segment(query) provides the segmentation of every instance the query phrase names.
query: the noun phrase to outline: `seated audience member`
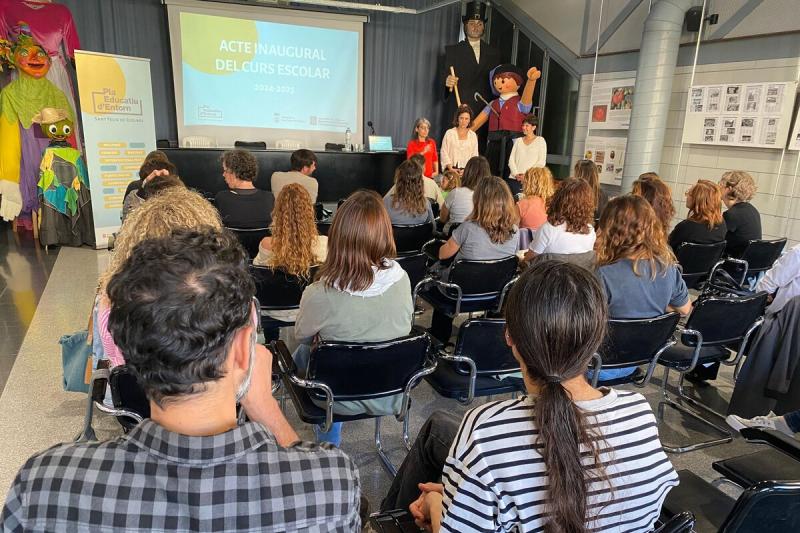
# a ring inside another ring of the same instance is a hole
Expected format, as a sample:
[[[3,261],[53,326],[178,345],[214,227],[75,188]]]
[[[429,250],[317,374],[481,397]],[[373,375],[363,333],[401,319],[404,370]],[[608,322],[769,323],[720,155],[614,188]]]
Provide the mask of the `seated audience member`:
[[[226,227],[246,229],[251,228],[268,228],[271,222],[271,215],[274,204],[274,197],[272,193],[256,188],[254,184],[258,173],[258,163],[255,157],[248,151],[239,149],[225,152],[222,157],[223,175],[228,189],[217,193],[215,199],[215,205],[220,214],[223,223]]]
[[[759,416],[749,419],[743,418],[736,415],[729,415],[726,419],[727,423],[738,432],[745,428],[754,428],[772,430],[778,431],[792,438],[796,438],[798,433],[800,433],[800,410],[796,410],[780,416]]]
[[[697,243],[704,244],[717,243],[725,240],[727,229],[722,213],[721,204],[722,206],[720,188],[713,182],[706,180],[700,180],[686,191],[686,204],[689,211],[686,219],[677,224],[669,236],[669,244],[674,251],[683,243]]]
[[[574,177],[585,181],[591,186],[595,200],[594,205],[594,220],[598,222],[603,210],[608,202],[608,195],[601,187],[599,179],[599,172],[596,164],[590,160],[583,159],[578,161],[574,166]]]
[[[489,260],[502,259],[516,254],[518,240],[518,215],[508,186],[501,178],[489,176],[480,180],[475,189],[474,200],[474,208],[467,220],[456,228],[450,238],[439,250],[439,259],[444,260],[451,258],[470,260]],[[453,318],[435,309],[432,318],[431,334],[442,342],[448,342],[451,334]],[[442,276],[446,279],[448,271]]]
[[[520,227],[537,230],[547,221],[547,205],[556,190],[552,174],[547,167],[532,167],[522,177],[523,197],[516,203],[520,217]]]
[[[645,199],[632,195],[624,195],[610,201],[601,217],[596,245],[598,274],[604,288],[611,318],[628,319],[657,317],[673,310],[687,316],[691,309],[688,290],[653,209]],[[604,370],[600,374],[600,381],[626,377],[634,373],[636,367]]]
[[[391,340],[409,334],[412,324],[413,308],[409,278],[400,265],[392,259],[396,254],[390,220],[379,195],[375,192],[362,190],[354,193],[337,209],[328,237],[328,255],[317,275],[317,280],[304,290],[296,320],[295,336],[300,345],[293,356],[301,373],[307,369],[312,344],[321,341],[375,342]],[[367,413],[385,415],[397,413],[401,410],[402,393],[394,396],[372,400],[335,402],[334,413],[342,415]],[[339,444],[341,437],[341,423],[336,423],[329,433],[317,432],[319,439]]]
[[[445,198],[442,191],[435,181],[431,179],[423,179],[423,191],[426,198],[435,202],[441,207],[444,203]],[[406,161],[414,163],[420,168],[420,174],[423,172],[425,160],[421,154],[415,154]],[[387,193],[387,196],[395,193],[396,185],[394,183]],[[395,183],[397,176],[397,169],[395,172]]]
[[[317,168],[317,158],[313,151],[306,149],[302,149],[292,152],[290,160],[290,171],[286,172],[277,171],[272,173],[271,180],[271,191],[276,198],[283,187],[291,183],[298,183],[306,189],[313,205],[317,200],[318,194],[318,181],[312,176]]]
[[[290,275],[309,280],[311,275],[311,267],[323,263],[327,255],[327,237],[318,234],[313,207],[306,189],[296,183],[291,183],[282,188],[276,200],[271,227],[271,236],[267,236],[260,242],[258,253],[252,264],[281,270]],[[269,317],[286,322],[294,322],[298,310],[273,310],[263,312]],[[274,340],[278,338],[278,328],[268,329],[265,324],[264,331],[266,340]],[[294,343],[290,334],[286,339],[287,345]]]
[[[154,150],[147,154],[139,171],[139,179],[135,180],[128,184],[123,199],[127,198],[129,194],[138,190],[141,188],[145,180],[150,174],[156,170],[167,170],[171,175],[177,172],[176,168],[169,160],[165,153],[159,150]]]
[[[254,285],[247,268],[247,257],[234,237],[224,231],[182,229],[170,236],[141,242],[107,285],[112,306],[109,327],[150,402],[151,416],[123,436],[106,441],[61,444],[32,457],[22,467],[7,496],[3,513],[3,527],[10,531],[251,531],[258,529],[277,531],[360,531],[360,491],[356,464],[338,449],[300,441],[271,394],[271,354],[256,341],[258,315],[253,303]],[[250,421],[238,424],[236,405],[240,401]]]
[[[669,186],[661,180],[657,173],[652,172],[648,172],[640,175],[638,179],[633,183],[632,194],[645,198],[653,208],[657,217],[661,224],[665,235],[669,235],[669,230],[675,210]]]
[[[429,137],[431,124],[427,118],[421,117],[416,119],[411,137],[407,144],[407,158],[409,159],[414,155],[419,154],[423,156],[425,162],[423,171],[424,177],[431,178],[439,173],[439,164],[435,139]]]
[[[455,188],[450,191],[441,209],[439,220],[447,225],[455,223],[461,223],[469,216],[473,209],[473,192],[479,183],[483,178],[491,176],[488,160],[482,156],[475,156],[468,161],[464,169],[460,186]]]
[[[461,176],[463,173],[463,169],[460,173],[453,170],[447,170],[442,174],[441,187],[442,194],[445,199],[450,191],[460,186],[461,184]]]
[[[523,136],[514,140],[508,162],[510,172],[507,182],[514,196],[522,191],[522,181],[527,171],[532,168],[543,168],[546,164],[547,146],[544,138],[535,134],[538,124],[538,119],[534,114],[529,114],[523,119],[522,128]]]
[[[593,225],[594,204],[595,198],[590,185],[584,180],[570,178],[562,182],[562,184],[551,198],[546,222],[540,226],[524,258],[528,262],[538,255],[545,254],[556,256],[569,261],[575,261],[586,266],[592,263],[594,258],[593,251],[596,237]]]
[[[431,205],[424,193],[424,179],[420,168],[416,163],[407,160],[400,164],[395,173],[393,190],[386,194],[383,200],[391,221],[392,225],[410,225],[426,223],[433,223],[434,218]]]
[[[780,257],[757,283],[754,291],[764,291],[771,295],[769,304],[766,310],[768,316],[777,313],[793,298],[800,295],[800,245],[795,245]]]
[[[199,194],[184,187],[173,187],[144,202],[127,217],[118,235],[108,269],[100,278],[96,306],[96,315],[93,321],[94,333],[94,355],[96,359],[107,358],[113,366],[125,364],[123,354],[117,346],[108,329],[109,314],[111,309],[106,290],[108,283],[123,266],[136,246],[145,239],[168,237],[173,230],[180,228],[197,228],[205,226],[221,229],[222,225],[216,209]]]
[[[656,419],[645,397],[634,391],[591,387],[584,375],[604,336],[608,316],[602,289],[595,276],[581,267],[556,261],[539,261],[526,271],[511,290],[506,306],[507,323],[506,340],[523,372],[527,395],[520,398],[489,402],[467,412],[462,421],[452,413],[437,411],[426,422],[398,472],[382,505],[383,510],[409,507],[418,524],[435,532],[488,531],[639,531],[652,531],[667,493],[678,484],[677,476],[659,441]]]
[[[477,134],[470,129],[473,113],[469,105],[461,105],[456,111],[452,123],[452,127],[445,132],[442,142],[440,154],[442,170],[452,170],[460,175],[463,171],[465,165],[470,158],[479,155]]]
[[[762,233],[760,215],[758,211],[750,202],[756,192],[757,188],[752,176],[745,171],[727,171],[721,178],[719,183],[722,193],[722,199],[727,209],[723,214],[727,229],[725,240],[727,241],[726,253],[733,257],[740,257],[751,240],[762,239]]]
[[[121,218],[123,223],[131,211],[141,205],[146,200],[165,190],[174,187],[183,187],[185,186],[179,177],[173,174],[169,174],[167,170],[157,170],[150,174],[144,181],[143,186],[126,197],[124,201]]]

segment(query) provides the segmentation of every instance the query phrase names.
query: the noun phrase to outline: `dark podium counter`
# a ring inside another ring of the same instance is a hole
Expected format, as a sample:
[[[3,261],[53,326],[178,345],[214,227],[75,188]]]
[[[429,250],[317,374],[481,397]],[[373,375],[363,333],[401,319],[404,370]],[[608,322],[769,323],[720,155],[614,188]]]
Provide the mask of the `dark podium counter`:
[[[405,159],[405,151],[383,152],[352,152],[318,151],[316,154],[318,161],[314,177],[318,180],[319,186],[318,201],[329,203],[345,198],[354,191],[362,188],[374,190],[383,195],[392,187],[395,168]],[[226,188],[222,175],[221,156],[227,149],[215,148],[166,148],[162,149],[176,166],[179,174],[186,185],[212,198],[218,192]],[[291,150],[251,150],[258,161],[259,171],[255,186],[266,191],[271,190],[270,179],[273,172],[289,170]]]

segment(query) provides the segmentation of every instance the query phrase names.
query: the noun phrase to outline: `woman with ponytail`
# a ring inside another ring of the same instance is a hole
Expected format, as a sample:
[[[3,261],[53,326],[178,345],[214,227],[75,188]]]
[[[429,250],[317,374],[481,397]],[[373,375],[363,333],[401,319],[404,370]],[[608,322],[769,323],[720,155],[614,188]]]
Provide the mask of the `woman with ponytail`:
[[[450,436],[453,441],[444,460],[441,483],[419,483],[422,494],[408,506],[420,526],[435,531],[536,531],[572,533],[652,530],[667,492],[677,484],[677,476],[659,441],[654,414],[641,393],[590,386],[584,377],[592,357],[603,340],[608,314],[603,291],[595,275],[583,268],[563,262],[545,260],[534,263],[513,287],[505,309],[507,320],[506,340],[522,369],[528,394],[522,398],[490,402],[468,412]],[[388,498],[383,507],[402,502],[402,491],[414,474],[430,473],[446,434],[432,424],[447,425],[446,414],[436,413],[426,425],[399,472]]]

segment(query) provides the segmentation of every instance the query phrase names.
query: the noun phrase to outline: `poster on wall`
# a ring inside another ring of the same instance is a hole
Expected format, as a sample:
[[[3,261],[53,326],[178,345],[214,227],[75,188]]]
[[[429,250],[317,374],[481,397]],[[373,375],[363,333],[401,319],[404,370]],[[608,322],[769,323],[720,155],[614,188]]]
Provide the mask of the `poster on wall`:
[[[635,78],[627,78],[625,79],[597,81],[592,86],[590,101],[590,108],[591,112],[589,125],[589,129],[601,130],[618,129],[628,129],[630,124],[630,118],[633,106]]]
[[[138,177],[138,171],[147,153],[155,149],[156,144],[153,102],[149,59],[131,57],[76,50],[75,54],[78,88],[84,132],[86,159],[92,198],[95,232],[97,247],[108,247],[109,237],[119,229],[123,198],[127,185]]]
[[[591,137],[587,137],[584,158],[593,161],[597,166],[601,183],[616,185],[621,185],[627,139],[627,137]]]
[[[797,82],[791,82],[775,82],[696,86],[690,87],[687,98],[687,111],[684,122],[683,137],[684,143],[780,149],[784,147],[789,130],[794,99],[788,96],[796,94]]]

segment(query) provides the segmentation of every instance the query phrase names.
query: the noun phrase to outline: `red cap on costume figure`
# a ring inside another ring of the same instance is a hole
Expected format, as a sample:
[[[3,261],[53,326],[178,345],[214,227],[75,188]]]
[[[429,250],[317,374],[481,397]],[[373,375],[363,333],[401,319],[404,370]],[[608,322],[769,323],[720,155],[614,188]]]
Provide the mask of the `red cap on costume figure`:
[[[472,20],[480,20],[485,23],[487,21],[486,14],[486,6],[483,2],[477,1],[471,1],[467,3],[467,5],[465,14],[462,18],[462,22],[466,23],[467,21]]]

